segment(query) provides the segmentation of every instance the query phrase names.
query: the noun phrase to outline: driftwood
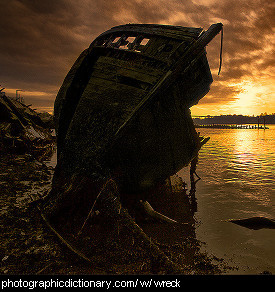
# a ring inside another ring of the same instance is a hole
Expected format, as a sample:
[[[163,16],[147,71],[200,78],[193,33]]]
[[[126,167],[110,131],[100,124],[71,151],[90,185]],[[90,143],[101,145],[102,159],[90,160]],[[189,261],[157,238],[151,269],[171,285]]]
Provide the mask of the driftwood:
[[[66,240],[63,237],[50,223],[46,217],[43,213],[42,209],[36,203],[36,207],[39,212],[40,215],[47,227],[57,236],[59,240],[69,248],[72,252],[76,254],[80,257],[86,261],[90,262],[92,261],[88,258],[74,247]],[[35,202],[35,201],[30,195],[31,200],[34,204]]]
[[[169,223],[176,224],[174,223],[178,223],[178,222],[158,212],[154,210],[148,201],[144,201],[140,200],[140,204],[141,204],[146,214],[152,218],[155,219]]]

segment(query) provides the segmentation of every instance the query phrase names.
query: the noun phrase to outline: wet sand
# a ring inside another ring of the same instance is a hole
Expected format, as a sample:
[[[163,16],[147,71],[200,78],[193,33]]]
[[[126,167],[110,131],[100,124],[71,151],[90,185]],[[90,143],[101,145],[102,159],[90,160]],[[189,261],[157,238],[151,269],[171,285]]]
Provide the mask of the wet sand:
[[[151,273],[146,258],[137,260],[129,255],[123,253],[123,245],[114,250],[114,259],[119,258],[122,251],[124,259],[116,264],[111,259],[107,269],[103,269],[84,261],[62,244],[58,239],[47,227],[43,221],[31,197],[35,200],[46,196],[50,189],[54,168],[48,163],[38,161],[28,154],[20,155],[1,153],[0,160],[0,204],[1,208],[0,215],[0,263],[0,274],[52,274],[63,274],[67,275],[74,274],[146,274]],[[157,222],[146,221],[140,225],[159,248],[176,263],[185,267],[186,274],[222,274],[226,270],[230,269],[223,260],[200,251],[202,243],[196,240],[194,230],[187,225],[183,227],[173,226]],[[167,206],[167,202],[163,196],[163,200],[155,204],[157,211],[163,211],[160,206]],[[177,219],[184,210],[177,214],[174,209]],[[106,264],[106,259],[102,253],[102,259]],[[192,223],[189,218],[185,218],[186,222]],[[179,198],[174,198],[175,203]]]

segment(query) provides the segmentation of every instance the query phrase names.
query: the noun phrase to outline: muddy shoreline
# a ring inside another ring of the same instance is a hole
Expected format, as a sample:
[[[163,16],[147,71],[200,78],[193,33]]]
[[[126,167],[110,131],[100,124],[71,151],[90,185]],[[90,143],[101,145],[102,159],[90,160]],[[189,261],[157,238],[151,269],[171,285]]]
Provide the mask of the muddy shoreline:
[[[33,201],[46,196],[50,189],[54,168],[41,161],[36,160],[32,155],[28,154],[19,155],[2,152],[0,158],[0,203],[1,207],[0,220],[1,237],[0,242],[0,274],[12,275],[17,274],[33,275],[38,274],[62,275],[125,274],[153,274],[152,270],[146,257],[137,259],[133,254],[123,251],[123,243],[114,241],[110,245],[109,253],[113,257],[106,257],[105,251],[96,251],[99,265],[85,262],[60,242],[56,236],[46,227]],[[176,263],[184,267],[184,273],[188,275],[205,275],[222,274],[231,269],[223,260],[200,251],[202,243],[197,240],[192,232],[186,235],[177,242],[162,242],[158,239],[158,235],[152,237],[157,229],[169,235],[169,231],[174,229],[169,226],[160,226],[156,223],[147,222],[141,227],[149,234],[160,249]]]

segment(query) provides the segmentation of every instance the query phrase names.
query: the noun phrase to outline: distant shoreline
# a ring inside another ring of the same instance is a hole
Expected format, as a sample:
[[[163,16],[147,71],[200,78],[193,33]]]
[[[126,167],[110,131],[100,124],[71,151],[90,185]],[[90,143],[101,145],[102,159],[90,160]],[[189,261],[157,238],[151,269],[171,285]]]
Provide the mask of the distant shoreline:
[[[266,125],[270,125],[275,124],[275,114],[269,114],[271,115],[263,114],[259,116],[252,116],[234,115],[230,115],[210,116],[211,115],[203,116],[193,116],[192,118],[195,125],[258,125],[262,126]]]
[[[268,125],[258,125],[260,126],[253,124],[244,124],[246,125],[240,124],[206,124],[196,125],[195,123],[195,128],[209,128],[226,129],[262,129],[269,129]]]

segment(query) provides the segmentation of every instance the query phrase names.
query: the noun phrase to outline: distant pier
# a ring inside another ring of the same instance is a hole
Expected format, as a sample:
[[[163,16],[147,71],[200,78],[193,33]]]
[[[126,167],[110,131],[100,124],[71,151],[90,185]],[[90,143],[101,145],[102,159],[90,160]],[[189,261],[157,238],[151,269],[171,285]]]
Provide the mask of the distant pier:
[[[195,124],[195,128],[209,128],[226,129],[265,129],[263,130],[268,129],[268,127],[260,125],[237,125],[219,124],[207,124],[199,125]]]

